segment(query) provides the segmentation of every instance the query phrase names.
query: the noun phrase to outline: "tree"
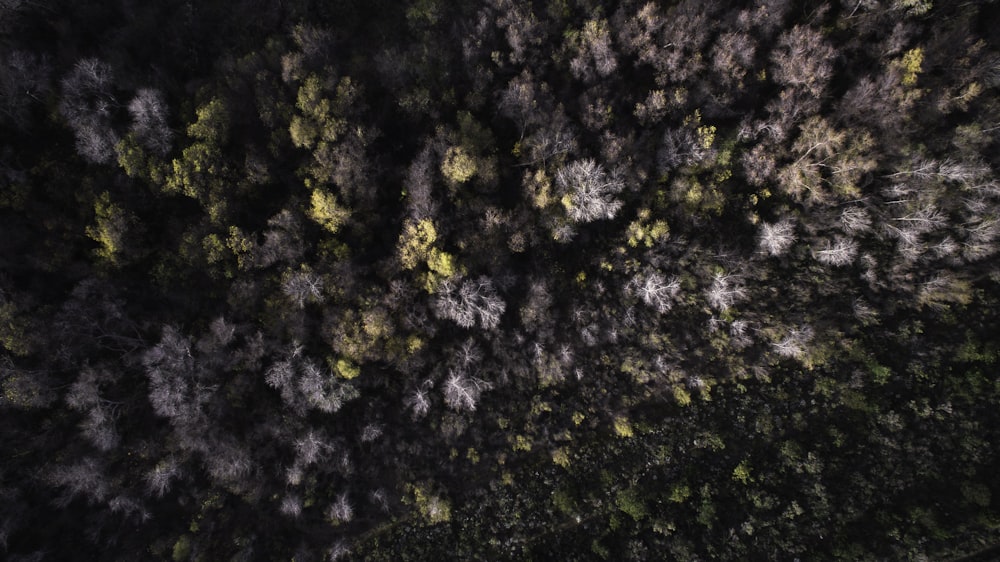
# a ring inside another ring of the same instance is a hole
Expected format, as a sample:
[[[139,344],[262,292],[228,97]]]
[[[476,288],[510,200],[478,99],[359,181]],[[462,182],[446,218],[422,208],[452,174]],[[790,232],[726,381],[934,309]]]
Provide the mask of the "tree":
[[[346,492],[338,495],[335,501],[327,508],[327,516],[334,524],[349,523],[354,517],[354,512],[353,507],[349,500]]]
[[[409,166],[404,181],[404,188],[406,192],[406,203],[410,218],[418,224],[431,219],[437,215],[438,205],[433,195],[434,169],[434,152],[432,146],[425,146]]]
[[[563,195],[561,201],[570,219],[576,222],[591,222],[595,220],[613,218],[622,207],[622,203],[614,197],[624,189],[625,184],[621,171],[616,169],[610,173],[604,171],[603,167],[591,159],[575,160],[562,168],[556,176],[556,186]]]
[[[305,251],[301,225],[299,216],[286,208],[267,220],[268,229],[264,233],[262,244],[257,245],[253,252],[253,262],[256,267],[265,268],[279,263],[294,264],[300,261]]]
[[[423,417],[429,412],[431,405],[430,399],[427,392],[424,388],[417,388],[408,394],[404,401],[404,405],[411,410],[414,421]]]
[[[77,152],[87,160],[94,163],[107,163],[116,155],[114,149],[120,139],[111,126],[112,111],[119,105],[111,92],[113,75],[110,65],[93,58],[86,58],[79,61],[61,83],[63,92],[59,106],[60,112],[76,136]]]
[[[660,174],[666,174],[684,166],[695,166],[714,158],[715,152],[712,148],[715,130],[715,126],[698,126],[693,129],[690,125],[668,129],[663,135],[661,148],[657,153]],[[692,125],[700,124],[700,117],[696,114],[695,118],[690,120]]]
[[[167,109],[163,94],[159,90],[151,88],[142,88],[136,91],[136,95],[129,103],[127,107],[132,120],[130,131],[142,146],[159,156],[164,156],[170,151],[173,134],[167,123]]]
[[[586,22],[582,30],[570,36],[571,45],[570,50],[575,54],[570,61],[570,69],[575,77],[588,83],[599,77],[605,77],[614,72],[618,65],[617,58],[613,49],[607,20],[592,20]]]
[[[644,303],[662,314],[670,310],[680,291],[680,282],[676,277],[669,279],[665,278],[661,273],[654,271],[649,273],[637,276],[632,279],[628,286],[629,291],[640,299]]]
[[[182,474],[178,460],[173,457],[169,457],[157,463],[145,476],[146,486],[149,493],[158,498],[163,496],[170,490],[173,481],[179,479]]]
[[[279,509],[281,513],[294,519],[301,518],[303,506],[303,502],[300,496],[294,493],[287,493],[282,499]]]
[[[356,398],[361,394],[351,383],[344,381],[330,372],[321,370],[316,364],[307,360],[301,363],[299,367],[300,374],[298,382],[298,388],[309,405],[326,413],[335,413],[347,402]]]
[[[80,495],[85,496],[92,502],[105,500],[112,491],[111,485],[108,481],[105,472],[105,467],[99,460],[92,457],[85,457],[74,463],[56,466],[48,475],[48,479],[53,485],[65,488],[70,495],[63,500],[67,503],[73,496]]]
[[[798,25],[780,36],[777,46],[770,56],[774,66],[772,70],[772,77],[778,84],[801,91],[814,98],[822,97],[833,74],[833,61],[836,51],[826,41],[821,33],[803,25]]]
[[[837,267],[845,266],[851,264],[858,253],[858,244],[853,239],[841,236],[835,236],[832,240],[828,239],[823,242],[818,249],[814,250],[814,255],[817,260],[825,265]]]
[[[726,274],[722,272],[716,272],[713,276],[712,282],[706,293],[707,300],[711,306],[720,312],[724,312],[746,297],[746,293],[741,280],[737,277],[731,274]]]
[[[323,278],[310,271],[303,269],[303,270],[286,273],[282,282],[282,290],[295,306],[301,309],[304,308],[306,302],[320,303],[324,300],[323,289]]]
[[[779,256],[785,254],[795,241],[794,225],[790,219],[785,219],[776,223],[762,223],[759,230],[758,241],[758,248],[763,252],[770,256]]]
[[[317,188],[312,191],[311,200],[311,205],[309,216],[332,234],[336,234],[349,217],[350,215],[349,211],[339,204],[335,195],[321,188]]]
[[[6,406],[8,405],[23,409],[46,408],[58,399],[53,382],[47,373],[16,368],[10,357],[0,355],[0,405]]]
[[[477,165],[476,160],[469,156],[462,146],[448,148],[441,165],[441,171],[444,177],[450,181],[458,184],[466,182],[476,174],[477,170]]]
[[[449,374],[442,387],[445,403],[454,410],[474,412],[482,392],[490,389],[492,385],[485,381],[466,375],[460,371],[452,370]]]
[[[196,111],[196,121],[188,126],[187,134],[192,138],[212,146],[220,146],[228,139],[232,118],[229,106],[223,98],[218,97],[199,107]]]
[[[736,88],[741,89],[745,87],[745,80],[753,65],[756,52],[756,43],[749,35],[739,32],[725,32],[718,37],[712,50],[712,68],[720,78],[720,82],[728,88],[735,86]]]
[[[807,326],[802,326],[788,330],[787,334],[778,341],[772,344],[772,348],[779,356],[789,358],[802,359],[805,355],[807,350],[807,346],[813,336],[813,331],[811,327]]]
[[[119,265],[126,259],[137,255],[134,247],[129,241],[135,238],[135,230],[136,218],[127,212],[122,207],[111,202],[109,193],[105,191],[100,194],[94,204],[95,214],[95,224],[87,227],[86,232],[88,236],[99,244],[96,253],[101,259],[113,265]]]
[[[121,403],[109,400],[101,396],[101,386],[110,384],[114,382],[113,376],[106,370],[87,367],[81,373],[68,392],[66,398],[67,403],[72,409],[85,413],[84,418],[80,425],[83,434],[94,446],[103,451],[108,451],[118,446],[121,439],[115,423]]]
[[[441,283],[435,303],[436,309],[439,315],[455,322],[463,328],[471,328],[477,324],[484,329],[489,330],[496,328],[499,324],[502,315],[506,308],[505,302],[499,297],[493,284],[487,277],[482,276],[475,280],[463,280],[459,286],[456,281],[446,280]]]
[[[853,206],[844,209],[841,213],[839,222],[845,233],[849,235],[856,235],[871,231],[872,221],[870,214],[863,207]]]
[[[712,24],[719,6],[712,2],[687,0],[669,7],[669,13],[665,13],[667,9],[654,2],[648,2],[638,9],[637,13],[621,26],[619,41],[626,52],[637,55],[640,64],[653,66],[657,86],[663,87],[669,84],[684,83],[699,75],[705,66],[704,49],[718,26]]]
[[[532,74],[526,69],[520,74],[511,79],[506,88],[500,93],[497,106],[500,114],[516,123],[522,137],[529,126],[536,125],[541,117],[539,110],[538,94]]]

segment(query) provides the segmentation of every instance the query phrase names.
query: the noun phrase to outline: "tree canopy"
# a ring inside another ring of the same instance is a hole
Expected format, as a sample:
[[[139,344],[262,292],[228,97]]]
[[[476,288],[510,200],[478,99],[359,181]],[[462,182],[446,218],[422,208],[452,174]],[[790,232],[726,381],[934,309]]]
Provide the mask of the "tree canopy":
[[[551,1],[512,0],[100,2],[0,1],[0,505],[0,557],[9,560],[780,560],[991,559],[1000,554],[1000,180],[1000,3],[917,0]]]

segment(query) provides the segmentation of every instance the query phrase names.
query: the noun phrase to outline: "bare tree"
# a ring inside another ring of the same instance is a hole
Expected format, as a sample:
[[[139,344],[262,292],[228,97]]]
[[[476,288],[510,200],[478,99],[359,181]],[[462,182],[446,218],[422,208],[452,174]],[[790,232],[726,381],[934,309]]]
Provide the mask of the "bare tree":
[[[92,501],[103,501],[111,493],[111,486],[107,479],[104,467],[95,459],[91,457],[86,457],[73,464],[57,466],[48,476],[48,480],[54,485],[64,487],[69,494],[63,501],[69,502],[74,496],[81,495],[86,497]]]
[[[176,480],[181,474],[179,462],[172,457],[168,457],[160,462],[151,470],[145,474],[146,487],[150,494],[156,497],[161,497],[170,489],[173,480]]]
[[[118,105],[111,91],[112,72],[110,66],[94,58],[88,58],[78,62],[73,69],[62,81],[63,96],[59,106],[60,112],[75,133],[78,153],[90,162],[103,163],[110,161],[115,155],[114,148],[119,140],[111,125],[112,110]]]
[[[482,276],[475,280],[466,280],[456,287],[454,282],[447,280],[443,282],[439,288],[439,295],[435,303],[438,314],[455,322],[465,328],[470,328],[477,324],[487,330],[495,328],[499,325],[500,319],[506,308],[505,302],[498,296],[493,284],[487,277]]]
[[[407,194],[406,204],[411,218],[417,222],[434,217],[437,213],[438,205],[433,195],[433,183],[435,179],[435,158],[432,146],[425,146],[408,168],[404,181]]]
[[[346,492],[338,495],[335,501],[327,508],[327,517],[335,523],[348,523],[353,519],[354,515],[353,507]]]
[[[475,411],[478,402],[482,392],[490,389],[492,385],[487,382],[464,374],[458,371],[451,371],[442,388],[446,404],[457,411]]]
[[[267,224],[268,228],[264,233],[264,241],[254,249],[253,255],[255,266],[263,268],[280,263],[297,264],[305,251],[302,240],[302,232],[300,220],[296,215],[287,209],[283,209],[268,220]]]
[[[772,347],[777,354],[783,357],[801,359],[805,354],[807,349],[807,345],[813,336],[813,330],[808,326],[801,326],[788,331],[784,338],[772,344]]]
[[[820,248],[813,252],[816,259],[825,265],[837,267],[848,265],[852,263],[858,252],[858,244],[853,239],[841,236],[836,236],[831,240],[824,241]]]
[[[712,283],[706,292],[706,296],[709,303],[712,307],[721,312],[726,311],[746,296],[745,290],[740,279],[734,275],[717,272],[713,277]]]
[[[618,64],[616,56],[611,41],[607,20],[588,20],[577,36],[577,43],[574,47],[575,55],[570,61],[570,68],[573,75],[579,79],[590,82],[599,77],[606,77],[616,69]]]
[[[292,518],[300,518],[303,507],[303,503],[301,498],[298,494],[290,493],[285,495],[282,499],[279,509],[281,513]]]
[[[756,43],[748,34],[737,32],[728,32],[720,35],[713,47],[711,56],[713,69],[718,75],[723,85],[742,87],[749,70],[753,67],[756,50]]]
[[[356,388],[348,382],[340,379],[332,373],[324,371],[310,361],[304,361],[300,367],[301,373],[298,383],[299,389],[309,405],[327,413],[336,412],[347,402],[357,397],[359,393]]]
[[[758,236],[758,247],[761,251],[766,253],[771,256],[779,256],[785,254],[795,241],[794,225],[790,219],[785,219],[775,223],[762,223],[760,229]]]
[[[782,35],[771,57],[774,64],[772,75],[777,83],[808,93],[814,99],[822,96],[833,74],[833,62],[836,52],[825,40],[820,32],[806,26],[798,25]]]
[[[405,406],[412,411],[412,416],[415,420],[423,417],[429,412],[431,404],[427,391],[422,388],[418,388],[409,394],[404,401]]]
[[[668,279],[658,272],[655,271],[638,275],[632,279],[626,289],[635,295],[647,305],[653,308],[662,314],[670,310],[680,290],[680,281],[675,277]]]
[[[323,278],[310,271],[303,270],[286,274],[282,284],[282,290],[295,306],[299,308],[304,308],[306,302],[318,303],[324,301],[323,290]]]
[[[108,501],[108,507],[111,512],[133,517],[142,522],[148,521],[152,516],[145,508],[140,500],[126,495],[119,495]]]
[[[840,224],[845,233],[849,235],[853,235],[863,233],[871,229],[872,220],[870,214],[862,207],[852,206],[843,210],[840,216]]]
[[[625,183],[619,170],[608,173],[598,163],[591,159],[575,160],[561,169],[556,177],[556,183],[560,192],[569,195],[562,200],[570,219],[576,222],[591,222],[595,220],[613,218],[622,207],[622,203],[614,197],[625,188]]]
[[[537,123],[541,117],[539,110],[536,89],[533,76],[526,70],[519,75],[510,80],[507,86],[499,95],[498,109],[501,114],[515,122],[518,126],[522,136],[528,127]]]
[[[117,409],[116,405],[108,406],[100,404],[91,408],[80,425],[84,435],[98,450],[109,451],[117,447],[121,440],[115,424],[115,419],[117,415]]]
[[[167,109],[162,92],[152,88],[142,88],[137,91],[135,96],[129,103],[127,107],[133,122],[130,130],[141,144],[156,154],[164,157],[170,150],[173,133],[167,123]]]
[[[664,134],[661,147],[657,154],[658,165],[661,173],[668,173],[680,167],[701,164],[714,156],[715,151],[699,137],[698,133],[690,127],[684,126],[668,129]]]

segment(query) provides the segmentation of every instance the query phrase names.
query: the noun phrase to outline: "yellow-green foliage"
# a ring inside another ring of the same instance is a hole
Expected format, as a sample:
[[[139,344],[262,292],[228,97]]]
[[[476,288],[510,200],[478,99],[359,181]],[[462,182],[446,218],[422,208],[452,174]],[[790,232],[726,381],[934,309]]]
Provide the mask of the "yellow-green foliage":
[[[413,269],[419,264],[427,259],[432,245],[437,240],[437,232],[433,222],[429,219],[424,219],[418,222],[408,221],[405,226],[404,230],[399,239],[399,250],[401,263],[405,269]]]
[[[109,192],[102,192],[95,202],[95,224],[86,228],[86,232],[89,237],[99,243],[96,253],[98,257],[113,264],[118,263],[122,249],[122,245],[131,219],[124,210],[110,202]]]
[[[229,112],[223,100],[216,98],[196,110],[197,121],[190,125],[187,131],[189,136],[204,142],[215,145],[220,145],[228,137],[230,122]]]
[[[129,134],[116,145],[116,153],[118,157],[118,163],[128,176],[133,178],[146,176],[149,172],[148,158],[145,151],[137,142],[134,135]]]
[[[733,480],[746,484],[751,481],[750,467],[748,461],[744,460],[734,468],[732,476]]]
[[[528,193],[530,193],[533,204],[538,208],[545,208],[554,202],[551,190],[552,184],[551,179],[546,174],[544,170],[539,169],[533,173],[526,172],[523,182]]]
[[[613,424],[615,433],[619,436],[625,438],[631,438],[634,434],[633,429],[628,419],[624,417],[616,417]]]
[[[649,209],[641,209],[639,213],[638,219],[630,223],[627,229],[628,241],[628,245],[634,248],[639,246],[640,242],[645,247],[652,247],[654,243],[664,240],[669,236],[669,228],[666,221],[660,220],[649,222],[651,212]]]
[[[187,533],[178,538],[172,550],[172,560],[175,562],[181,562],[186,561],[190,558],[191,552],[191,537]]]
[[[412,3],[406,11],[406,17],[411,23],[416,24],[432,25],[436,23],[441,16],[442,8],[438,0],[418,0]]]
[[[456,273],[454,259],[452,255],[436,248],[432,248],[429,253],[427,260],[427,264],[430,270],[443,278],[450,277]]]
[[[989,506],[991,502],[991,492],[989,488],[980,482],[967,482],[962,484],[961,489],[962,496],[970,503],[983,507]]]
[[[325,96],[326,86],[322,80],[314,74],[307,77],[298,90],[296,106],[301,113],[293,117],[289,127],[289,131],[293,144],[300,148],[312,148],[318,142],[334,142],[343,134],[347,124],[344,119],[337,116],[355,100],[358,91],[350,77],[343,77],[337,86],[334,101]]]
[[[932,8],[933,4],[931,0],[895,0],[893,7],[905,9],[909,14],[917,16],[925,14]]]
[[[222,239],[218,234],[213,233],[206,236],[202,239],[202,248],[205,254],[206,261],[210,264],[221,262],[226,257],[226,247]]]
[[[691,397],[687,390],[680,386],[675,386],[673,389],[673,395],[677,403],[681,406],[688,406],[691,402]]]
[[[465,111],[458,113],[459,136],[461,145],[467,147],[473,152],[478,153],[489,150],[493,147],[494,140],[490,129],[477,122],[470,112]]]
[[[310,75],[299,88],[296,106],[303,114],[294,116],[290,126],[290,132],[294,145],[301,148],[311,148],[321,132],[321,126],[329,117],[331,109],[330,101],[323,96],[322,82],[317,75]],[[335,134],[327,140],[335,140]]]
[[[0,402],[4,401],[9,404],[24,409],[47,406],[52,401],[45,391],[46,389],[36,381],[32,379],[32,375],[27,373],[7,374],[0,384],[0,394],[2,398]]]
[[[923,59],[923,49],[918,47],[910,50],[905,53],[899,63],[903,75],[901,81],[904,86],[911,86],[915,85],[918,76],[921,70]]]
[[[336,196],[323,189],[316,189],[312,191],[311,200],[311,206],[309,212],[309,216],[331,233],[336,233],[347,219],[350,213],[343,207],[339,205]]]
[[[451,147],[447,151],[441,165],[441,170],[447,180],[456,183],[462,183],[467,181],[473,177],[477,170],[477,162],[461,147]]]
[[[561,447],[552,452],[552,459],[554,463],[566,469],[568,469],[571,463],[570,458],[567,451],[565,447]]]
[[[292,142],[296,147],[303,148],[311,148],[319,132],[317,124],[312,120],[306,117],[299,115],[294,115],[290,123],[289,131]]]
[[[621,511],[629,515],[637,522],[642,520],[648,513],[646,506],[635,489],[630,488],[628,489],[619,491],[616,496],[616,505]]]
[[[254,244],[238,227],[232,226],[229,230],[229,236],[227,240],[227,246],[233,253],[236,256],[239,269],[244,271],[249,269],[253,263],[253,253]]]
[[[682,503],[688,499],[692,494],[690,487],[684,484],[673,486],[669,499],[669,500],[676,503]]]
[[[345,359],[338,359],[334,365],[335,370],[338,376],[348,380],[356,378],[360,373],[360,367]]]
[[[438,496],[430,494],[427,489],[423,486],[408,485],[413,501],[421,515],[431,524],[436,524],[449,521],[451,517],[451,511],[449,502]]]
[[[711,148],[715,141],[716,127],[711,125],[707,126],[699,126],[697,129],[698,142],[701,147],[707,149]]]
[[[172,174],[166,178],[164,190],[170,193],[182,193],[192,198],[201,199],[206,195],[209,187],[213,185],[212,179],[222,176],[226,173],[226,167],[221,153],[217,145],[205,142],[197,142],[183,150],[181,158],[172,160]]]
[[[715,451],[719,451],[725,449],[725,444],[719,436],[710,432],[706,432],[699,435],[694,441],[695,447],[701,449],[710,449]]]

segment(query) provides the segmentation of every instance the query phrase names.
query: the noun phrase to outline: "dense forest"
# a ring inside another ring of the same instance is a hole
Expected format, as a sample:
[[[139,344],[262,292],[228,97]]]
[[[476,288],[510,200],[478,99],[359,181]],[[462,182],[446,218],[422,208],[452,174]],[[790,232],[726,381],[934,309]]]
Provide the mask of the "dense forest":
[[[146,1],[0,0],[0,558],[13,561],[72,560],[987,560],[1000,558],[1000,36],[1000,2],[924,0],[479,0],[266,0]]]

